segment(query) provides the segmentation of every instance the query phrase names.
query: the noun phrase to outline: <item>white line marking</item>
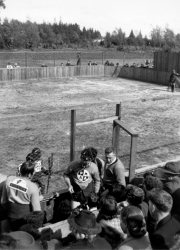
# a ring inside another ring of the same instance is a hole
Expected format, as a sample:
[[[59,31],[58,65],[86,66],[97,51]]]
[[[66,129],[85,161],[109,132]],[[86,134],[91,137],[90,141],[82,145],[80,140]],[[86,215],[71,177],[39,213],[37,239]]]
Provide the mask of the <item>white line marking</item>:
[[[108,99],[102,98],[101,99],[111,102],[113,101]]]

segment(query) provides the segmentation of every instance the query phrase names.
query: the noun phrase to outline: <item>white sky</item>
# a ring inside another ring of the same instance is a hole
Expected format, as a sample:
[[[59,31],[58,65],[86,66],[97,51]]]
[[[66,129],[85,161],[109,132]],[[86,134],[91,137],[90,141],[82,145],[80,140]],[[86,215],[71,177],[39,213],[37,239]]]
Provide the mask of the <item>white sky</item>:
[[[173,29],[175,33],[180,33],[180,0],[5,0],[6,9],[0,10],[0,16],[2,21],[6,16],[9,20],[16,19],[25,22],[28,18],[33,22],[41,23],[44,21],[48,23],[53,23],[55,19],[58,23],[61,17],[62,23],[77,23],[82,30],[83,27],[92,28],[100,31],[103,37],[107,31],[111,33],[117,28],[121,28],[126,34],[128,36],[132,28],[136,36],[141,29],[142,34],[149,36],[150,32],[154,27],[159,26],[164,29],[167,25],[171,29]]]

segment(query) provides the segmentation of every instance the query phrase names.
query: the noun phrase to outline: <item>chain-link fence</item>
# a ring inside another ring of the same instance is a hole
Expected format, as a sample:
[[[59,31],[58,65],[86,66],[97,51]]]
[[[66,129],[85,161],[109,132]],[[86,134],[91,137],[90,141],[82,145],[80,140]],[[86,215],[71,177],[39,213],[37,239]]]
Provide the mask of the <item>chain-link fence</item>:
[[[132,52],[126,53],[118,51],[79,51],[55,51],[33,52],[27,51],[29,52],[0,52],[0,68],[5,68],[9,62],[12,66],[16,63],[21,67],[39,67],[43,66],[52,67],[57,66],[66,65],[68,61],[72,65],[77,65],[78,56],[77,56],[79,52],[81,59],[81,65],[88,65],[89,61],[92,64],[104,64],[108,60],[112,64],[116,65],[117,63],[121,66],[127,63],[131,66],[133,63],[140,64],[145,63],[146,60],[153,60],[153,53],[149,52]]]

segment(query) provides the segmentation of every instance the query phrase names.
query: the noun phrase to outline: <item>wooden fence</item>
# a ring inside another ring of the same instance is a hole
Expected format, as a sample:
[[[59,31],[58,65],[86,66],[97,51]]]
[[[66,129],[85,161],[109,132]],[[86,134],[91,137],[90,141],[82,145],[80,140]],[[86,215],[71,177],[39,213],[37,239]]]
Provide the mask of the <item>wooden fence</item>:
[[[140,68],[132,67],[110,66],[96,65],[98,66],[79,66],[57,67],[50,67],[28,68],[6,69],[0,69],[0,82],[9,81],[19,81],[39,79],[64,78],[73,77],[118,77],[119,77],[137,80],[142,81],[155,83],[163,85],[168,85],[170,73],[152,69]]]
[[[104,67],[103,65],[99,65],[97,66],[75,66],[55,67],[48,67],[28,68],[7,69],[0,69],[0,82],[7,81],[19,81],[26,80],[41,79],[56,78],[60,78],[65,77],[63,78],[70,77],[87,76],[91,77],[96,76],[104,76]]]
[[[178,72],[180,72],[180,53],[172,52],[165,52],[159,51],[154,53],[154,69],[158,71],[168,72],[172,72],[173,68],[174,69]]]

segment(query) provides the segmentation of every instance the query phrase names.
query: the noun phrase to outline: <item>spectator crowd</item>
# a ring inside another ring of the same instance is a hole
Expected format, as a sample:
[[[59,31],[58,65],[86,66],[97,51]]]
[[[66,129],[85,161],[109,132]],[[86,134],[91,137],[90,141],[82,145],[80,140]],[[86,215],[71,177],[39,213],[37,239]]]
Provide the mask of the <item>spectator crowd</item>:
[[[41,181],[41,176],[46,176],[52,173],[44,167],[40,148],[34,148],[26,157],[25,161],[18,166],[16,174],[9,175],[8,177],[0,175],[0,187],[1,209],[7,216],[6,225],[1,224],[0,245],[0,249],[102,249],[131,250],[150,250],[157,249],[162,250],[166,249],[175,250],[180,249],[180,162],[169,162],[162,168],[144,174],[143,178],[133,178],[130,183],[126,183],[125,172],[124,166],[120,159],[116,156],[114,147],[106,147],[104,154],[104,159],[100,158],[96,149],[92,147],[87,147],[81,151],[80,160],[76,160],[72,161],[64,172],[64,180],[67,185],[69,194],[65,199],[59,201],[58,213],[61,220],[66,219],[69,225],[69,234],[65,237],[61,237],[61,230],[52,231],[50,227],[39,231],[45,221],[45,214],[42,210],[40,201],[45,197],[44,187]]]

